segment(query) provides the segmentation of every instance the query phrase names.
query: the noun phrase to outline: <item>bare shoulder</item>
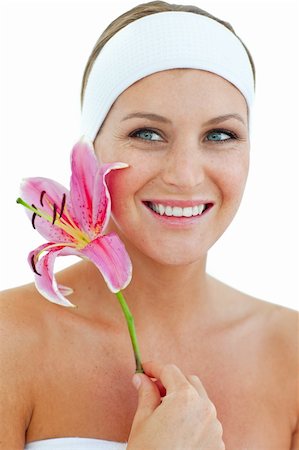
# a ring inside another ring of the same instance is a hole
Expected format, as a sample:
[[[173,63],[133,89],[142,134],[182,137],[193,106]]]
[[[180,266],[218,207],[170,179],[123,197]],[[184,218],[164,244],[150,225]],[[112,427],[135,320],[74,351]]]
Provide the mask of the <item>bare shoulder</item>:
[[[21,365],[26,360],[29,371],[29,366],[33,367],[33,362],[38,361],[39,351],[44,351],[46,339],[48,339],[49,331],[53,326],[61,308],[45,299],[37,290],[34,283],[26,285],[0,292],[0,337],[2,357],[7,351],[10,356],[10,362],[12,362],[12,355],[14,355]]]
[[[42,311],[43,307],[40,302],[44,301],[36,290],[33,284],[23,286],[7,290],[0,293],[0,340],[1,344],[0,348],[2,353],[8,351],[11,356],[19,353],[24,355],[34,343],[37,344],[40,336],[40,331],[43,327],[42,318],[43,316]]]
[[[280,339],[288,344],[291,350],[297,342],[298,324],[298,320],[299,316],[297,311],[272,302],[264,300],[251,296],[232,287],[212,277],[209,277],[210,288],[213,296],[221,299],[220,307],[224,312],[226,321],[230,319],[237,321],[243,321],[255,327],[273,339]]]
[[[247,304],[252,316],[253,323],[255,323],[259,334],[265,344],[268,351],[271,349],[271,353],[276,358],[278,362],[291,369],[291,365],[295,370],[295,364],[298,364],[298,335],[299,315],[297,311],[283,306],[249,296],[243,294],[243,299]]]
[[[27,338],[31,335],[33,337],[35,332],[42,327],[41,319],[43,306],[39,303],[42,302],[46,303],[45,301],[36,290],[34,284],[26,285],[0,292],[0,331],[5,342],[13,342],[14,346],[20,345],[25,346],[27,342],[22,339],[18,339],[26,333]]]
[[[239,304],[243,305],[243,311],[250,330],[254,332],[260,344],[260,348],[268,353],[267,359],[273,358],[280,366],[289,370],[293,369],[293,375],[298,361],[298,332],[299,316],[297,311],[277,304],[250,296],[241,292],[235,291],[237,300]]]
[[[33,369],[36,365],[39,352],[37,351],[41,346],[39,330],[42,326],[41,317],[36,296],[33,286],[26,286],[5,291],[0,294],[0,377],[0,414],[1,418],[0,449],[8,448],[21,449],[24,444],[24,438],[32,413],[34,400],[33,391],[34,376]],[[36,302],[37,308],[32,307]]]
[[[273,340],[274,345],[279,343],[284,346],[284,349],[287,355],[291,356],[291,360],[295,361],[298,356],[298,333],[299,315],[297,311],[276,304],[266,303],[266,309],[268,313],[269,321],[268,325],[270,336]]]
[[[268,366],[273,374],[269,384],[272,389],[276,388],[279,393],[277,396],[279,403],[276,408],[282,408],[285,404],[286,415],[288,415],[290,428],[292,435],[292,445],[290,449],[299,450],[299,399],[298,395],[299,375],[299,342],[298,338],[299,324],[299,315],[297,311],[281,306],[269,303],[262,306],[266,309],[265,322],[265,333],[263,358],[268,362]]]
[[[278,374],[281,373],[281,377],[284,381],[284,386],[293,392],[293,399],[298,401],[296,394],[298,387],[299,342],[298,340],[299,322],[299,315],[297,311],[278,305],[257,300],[257,304],[261,304],[260,308],[263,312],[263,317],[261,322],[264,328],[263,337],[263,341],[265,345],[264,349],[267,355],[267,358],[274,363]]]
[[[250,345],[255,346],[255,354],[261,358],[265,358],[268,362],[277,366],[276,373],[283,372],[288,373],[288,379],[297,378],[298,368],[299,345],[298,341],[299,321],[299,315],[297,311],[268,301],[262,300],[246,294],[231,287],[211,277],[210,278],[210,283],[213,296],[221,299],[218,303],[224,322],[230,324],[230,328],[234,327],[239,330],[242,336],[245,336],[245,341]]]
[[[217,281],[215,287],[227,306],[226,319],[232,318],[232,323],[237,323],[236,327],[239,331],[240,342],[246,361],[258,368],[257,373],[259,383],[263,386],[264,392],[268,392],[272,403],[273,411],[280,409],[286,411],[290,427],[295,434],[298,421],[299,413],[298,394],[299,336],[299,315],[297,311],[274,303],[253,297]]]

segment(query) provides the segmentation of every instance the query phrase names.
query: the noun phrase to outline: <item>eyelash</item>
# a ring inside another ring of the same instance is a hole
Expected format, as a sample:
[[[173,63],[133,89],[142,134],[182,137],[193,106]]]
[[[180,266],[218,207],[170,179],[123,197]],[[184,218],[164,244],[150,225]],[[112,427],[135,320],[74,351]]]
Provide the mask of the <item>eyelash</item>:
[[[214,133],[222,133],[226,134],[231,138],[217,141],[209,141],[207,142],[212,142],[218,144],[223,144],[231,140],[237,140],[238,138],[236,134],[231,131],[224,129],[214,129],[210,131],[205,135],[207,136]],[[157,134],[161,137],[161,134],[157,131],[153,129],[149,128],[141,128],[132,132],[129,136],[136,139],[139,139],[149,144],[155,144],[162,141],[157,140],[152,141],[150,140],[143,139],[135,135],[138,133],[143,132],[151,132]]]
[[[151,132],[156,134],[160,136],[161,138],[161,133],[153,129],[149,128],[141,128],[134,131],[129,135],[130,137],[142,140],[144,142],[151,144],[153,144],[157,142],[162,142],[156,140],[152,141],[140,138],[141,137],[136,136],[137,133],[144,132]]]
[[[208,142],[213,142],[219,144],[223,144],[227,142],[228,141],[234,140],[238,140],[238,136],[234,133],[231,131],[224,129],[215,129],[208,132],[206,136],[207,136],[214,133],[222,133],[228,135],[230,139],[226,139],[218,141],[210,141]]]

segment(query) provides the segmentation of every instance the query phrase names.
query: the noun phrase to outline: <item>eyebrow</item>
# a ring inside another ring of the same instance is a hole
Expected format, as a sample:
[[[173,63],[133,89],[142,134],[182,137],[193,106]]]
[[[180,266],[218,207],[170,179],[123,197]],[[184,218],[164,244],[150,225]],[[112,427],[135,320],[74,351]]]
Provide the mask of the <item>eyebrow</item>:
[[[122,121],[124,121],[133,118],[143,118],[151,120],[170,124],[171,120],[163,116],[153,113],[139,112],[135,112],[129,114],[122,119]],[[212,119],[211,119],[203,124],[204,126],[211,125],[231,119],[235,119],[246,125],[243,119],[239,114],[235,113],[231,114],[227,114],[216,117]]]
[[[227,114],[219,116],[210,120],[204,123],[206,124],[203,125],[210,125],[225,121],[231,119],[235,119],[246,125],[243,119],[239,114],[235,113],[233,114]]]
[[[122,119],[122,121],[124,121],[133,118],[145,118],[150,120],[162,122],[167,123],[171,123],[171,120],[170,120],[163,116],[156,114],[152,113],[140,112],[135,112],[137,113],[133,113],[129,114]]]

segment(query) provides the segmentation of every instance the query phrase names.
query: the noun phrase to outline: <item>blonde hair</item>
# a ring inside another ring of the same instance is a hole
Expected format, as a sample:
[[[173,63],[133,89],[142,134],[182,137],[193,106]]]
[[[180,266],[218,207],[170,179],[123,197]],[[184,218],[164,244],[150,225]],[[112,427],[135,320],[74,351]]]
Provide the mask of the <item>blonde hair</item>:
[[[84,94],[90,72],[91,72],[94,62],[104,46],[115,34],[130,23],[143,17],[149,15],[161,12],[174,11],[181,11],[193,13],[208,17],[220,23],[230,30],[240,40],[248,55],[251,65],[255,82],[255,66],[250,52],[240,38],[236,34],[232,26],[227,22],[221,20],[207,12],[193,5],[186,5],[172,4],[162,1],[154,1],[146,3],[140,4],[126,12],[111,22],[101,35],[95,45],[90,55],[85,68],[82,82],[81,93],[81,105],[83,104]]]

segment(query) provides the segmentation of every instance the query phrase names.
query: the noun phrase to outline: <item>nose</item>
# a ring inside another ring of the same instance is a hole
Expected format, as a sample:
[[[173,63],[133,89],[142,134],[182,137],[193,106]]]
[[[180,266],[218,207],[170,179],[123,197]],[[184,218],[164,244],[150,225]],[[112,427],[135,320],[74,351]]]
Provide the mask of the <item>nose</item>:
[[[162,173],[162,178],[165,184],[174,187],[179,190],[193,190],[201,184],[203,183],[205,176],[205,166],[204,157],[202,153],[198,142],[187,142],[185,141],[171,146],[171,147],[165,156]]]

